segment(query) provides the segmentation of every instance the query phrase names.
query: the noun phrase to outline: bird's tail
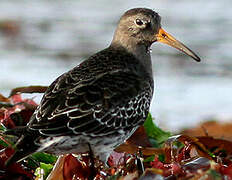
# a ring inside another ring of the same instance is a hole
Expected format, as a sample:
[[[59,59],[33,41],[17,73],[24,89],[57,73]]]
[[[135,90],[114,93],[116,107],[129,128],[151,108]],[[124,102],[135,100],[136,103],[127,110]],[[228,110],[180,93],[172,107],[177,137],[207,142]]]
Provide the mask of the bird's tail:
[[[21,136],[18,140],[14,146],[15,147],[15,151],[13,155],[5,162],[5,165],[8,166],[14,162],[18,162],[26,158],[33,153],[38,149],[38,146],[34,144],[34,142],[37,137],[34,133],[30,132],[27,131],[26,128],[16,128],[16,129],[4,131],[6,132],[4,134],[10,135]]]
[[[4,135],[11,135],[19,137],[26,131],[26,126],[18,126],[17,128],[9,129],[4,130],[2,133]]]
[[[0,137],[1,141],[3,141],[8,146],[12,147],[17,141],[21,135],[21,134],[22,133],[18,132],[23,130],[22,129],[21,127],[19,131],[17,130],[14,132],[14,129],[10,129],[8,130],[4,129],[0,129]]]
[[[22,136],[19,141],[20,142],[16,144],[16,148],[14,153],[5,163],[6,166],[8,166],[13,163],[16,162],[17,162],[21,161],[25,159],[30,155],[35,152],[36,152],[37,148],[38,149],[35,145],[34,147],[32,146],[29,147],[27,144],[24,144],[26,146],[22,149],[23,148],[18,148],[22,145],[22,141],[24,143],[26,143],[24,142],[29,140],[31,141],[31,137],[27,136],[28,137]],[[21,138],[24,139],[26,140],[22,140],[21,140]],[[29,137],[30,139],[28,139]]]

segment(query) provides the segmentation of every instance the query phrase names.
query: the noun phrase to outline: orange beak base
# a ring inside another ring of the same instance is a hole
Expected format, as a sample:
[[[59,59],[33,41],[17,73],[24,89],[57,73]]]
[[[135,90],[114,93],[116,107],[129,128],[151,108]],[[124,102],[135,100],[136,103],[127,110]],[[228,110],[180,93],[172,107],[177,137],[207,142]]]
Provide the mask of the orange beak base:
[[[154,36],[156,36],[156,40],[159,42],[166,44],[175,48],[181,51],[187,55],[191,57],[195,60],[199,62],[202,60],[190,49],[182,43],[166,32],[161,28],[160,28],[159,32]]]

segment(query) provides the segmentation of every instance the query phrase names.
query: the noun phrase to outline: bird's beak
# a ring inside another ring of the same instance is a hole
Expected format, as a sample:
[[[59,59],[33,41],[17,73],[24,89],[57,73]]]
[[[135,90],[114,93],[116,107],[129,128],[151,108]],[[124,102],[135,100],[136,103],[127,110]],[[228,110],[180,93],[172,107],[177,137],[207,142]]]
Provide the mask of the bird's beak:
[[[200,58],[191,50],[182,43],[166,32],[161,28],[160,27],[158,34],[154,35],[156,36],[156,40],[159,42],[166,44],[175,48],[183,52],[194,59],[195,60],[199,62],[200,62]]]

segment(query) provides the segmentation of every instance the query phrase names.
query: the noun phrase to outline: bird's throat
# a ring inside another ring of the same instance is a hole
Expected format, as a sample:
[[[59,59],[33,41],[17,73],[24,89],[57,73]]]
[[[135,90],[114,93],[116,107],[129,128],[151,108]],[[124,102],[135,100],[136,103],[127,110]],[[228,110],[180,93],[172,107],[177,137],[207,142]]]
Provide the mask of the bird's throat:
[[[113,41],[110,46],[111,47],[119,49],[121,49],[128,52],[128,53],[133,54],[135,58],[139,60],[140,62],[145,68],[152,77],[152,66],[150,50],[150,45],[149,47],[144,45],[145,44],[138,44],[126,41],[128,42],[126,43],[122,43]]]

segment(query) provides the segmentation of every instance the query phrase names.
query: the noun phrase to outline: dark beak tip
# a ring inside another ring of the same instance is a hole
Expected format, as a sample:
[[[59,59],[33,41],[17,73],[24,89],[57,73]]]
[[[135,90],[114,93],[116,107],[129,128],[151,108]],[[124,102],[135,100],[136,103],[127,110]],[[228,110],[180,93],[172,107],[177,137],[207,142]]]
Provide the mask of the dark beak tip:
[[[194,58],[195,61],[200,62],[201,62],[201,60],[198,56]]]

